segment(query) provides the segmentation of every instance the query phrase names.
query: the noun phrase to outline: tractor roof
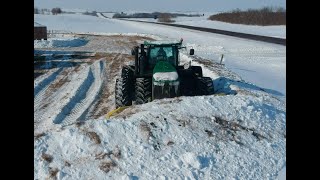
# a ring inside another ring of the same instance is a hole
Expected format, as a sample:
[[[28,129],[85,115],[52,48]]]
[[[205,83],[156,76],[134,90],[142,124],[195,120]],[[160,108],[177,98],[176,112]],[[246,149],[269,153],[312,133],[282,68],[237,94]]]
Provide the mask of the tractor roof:
[[[172,40],[174,41],[170,40],[172,41],[158,40],[156,41],[144,41],[144,45],[148,45],[163,46],[169,46],[176,45],[181,46],[182,42],[180,41]]]

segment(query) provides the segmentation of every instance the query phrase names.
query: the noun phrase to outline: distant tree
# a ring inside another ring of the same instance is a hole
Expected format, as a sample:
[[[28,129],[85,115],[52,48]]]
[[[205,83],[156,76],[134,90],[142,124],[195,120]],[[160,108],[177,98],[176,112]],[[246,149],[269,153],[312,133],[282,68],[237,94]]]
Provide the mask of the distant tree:
[[[160,22],[169,22],[167,23],[175,22],[175,21],[171,19],[171,15],[167,13],[163,13],[159,15],[158,20]]]
[[[61,8],[53,8],[51,11],[53,15],[56,15],[62,13],[62,12]]]
[[[34,10],[34,14],[39,14],[39,9],[35,7]]]
[[[278,7],[276,10],[276,12],[286,12],[286,10],[282,7]]]
[[[271,7],[262,7],[264,8],[260,9],[260,12],[263,13],[268,13],[273,12],[273,9],[275,8]]]
[[[87,11],[82,14],[86,15],[97,16],[98,18],[97,12],[95,11],[89,12]]]
[[[231,12],[233,13],[237,13],[241,12],[241,9],[237,8]]]
[[[249,9],[246,11],[241,11],[238,9],[228,12],[220,13],[213,15],[211,15],[208,19],[216,21],[220,21],[225,22],[238,24],[259,25],[265,26],[270,25],[286,25],[286,13],[284,8],[266,7],[264,7],[260,9]]]
[[[122,12],[121,11],[121,15],[120,13],[115,13],[112,18],[126,18],[130,17],[126,14]]]

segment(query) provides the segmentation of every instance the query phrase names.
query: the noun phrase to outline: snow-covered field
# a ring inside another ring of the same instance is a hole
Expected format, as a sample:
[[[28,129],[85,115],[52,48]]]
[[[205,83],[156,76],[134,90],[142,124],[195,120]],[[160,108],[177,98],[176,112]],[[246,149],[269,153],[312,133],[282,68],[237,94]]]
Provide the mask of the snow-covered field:
[[[234,24],[217,21],[213,21],[209,20],[208,19],[209,16],[215,14],[215,13],[204,12],[205,16],[195,17],[181,17],[173,18],[171,19],[175,21],[174,24],[179,24],[193,26],[199,27],[203,27],[217,29],[230,31],[237,32],[252,34],[257,35],[267,36],[271,37],[286,38],[286,27],[285,25],[277,26],[264,26],[248,25]],[[130,18],[131,20],[135,20],[153,22],[158,22],[158,20],[157,19],[149,18]],[[108,17],[112,17],[113,14],[104,14]]]
[[[60,179],[278,179],[285,179],[286,159],[286,118],[285,85],[281,87],[274,83],[285,84],[285,55],[286,49],[282,46],[199,32],[158,25],[150,25],[76,14],[54,16],[36,14],[35,21],[47,26],[49,30],[65,30],[84,34],[75,34],[51,38],[46,41],[35,41],[35,72],[39,73],[34,80],[35,117],[34,172],[35,179],[55,178]],[[114,108],[114,88],[115,80],[119,75],[121,65],[132,62],[133,57],[129,55],[131,47],[148,39],[184,39],[185,44],[194,48],[197,56],[190,56],[183,50],[180,59],[182,64],[192,61],[192,65],[202,65],[204,76],[212,77],[217,95],[193,97],[182,97],[158,100],[142,105],[134,105],[109,119],[105,119],[105,115]],[[216,62],[222,53],[226,56],[225,66]],[[245,67],[246,71],[240,70]],[[256,79],[257,83],[251,79]]]

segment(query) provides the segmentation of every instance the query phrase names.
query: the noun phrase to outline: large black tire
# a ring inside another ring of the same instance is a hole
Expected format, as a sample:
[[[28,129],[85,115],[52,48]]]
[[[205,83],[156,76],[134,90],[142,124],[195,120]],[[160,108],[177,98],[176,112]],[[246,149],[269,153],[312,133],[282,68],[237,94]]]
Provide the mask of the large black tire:
[[[134,91],[133,87],[134,81],[133,77],[134,77],[133,71],[131,70],[127,67],[123,67],[122,70],[121,77],[117,79],[116,78],[115,93],[115,100],[116,108],[124,106],[128,106],[132,105],[133,95],[133,91]]]
[[[198,77],[203,77],[202,68],[201,66],[191,66],[191,68],[194,72],[194,74]]]
[[[214,88],[212,79],[209,77],[198,77],[197,80],[197,95],[210,95],[214,93]]]
[[[138,78],[136,79],[135,88],[135,103],[138,104],[142,104],[147,103],[152,101],[152,79],[150,78]]]
[[[192,96],[196,95],[196,85],[197,87],[196,80],[197,80],[193,70],[191,69],[180,69],[179,68],[178,73],[180,80],[180,95],[183,96]]]

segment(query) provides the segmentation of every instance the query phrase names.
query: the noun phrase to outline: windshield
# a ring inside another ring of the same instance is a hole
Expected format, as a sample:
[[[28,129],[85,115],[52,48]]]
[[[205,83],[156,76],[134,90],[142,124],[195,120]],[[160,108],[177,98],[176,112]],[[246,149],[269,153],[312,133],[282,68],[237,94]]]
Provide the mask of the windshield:
[[[175,49],[177,47],[171,46],[167,47],[151,47],[150,50],[150,56],[149,63],[152,64],[156,64],[157,61],[167,61],[171,63],[172,65],[176,66],[176,57],[177,57]]]

